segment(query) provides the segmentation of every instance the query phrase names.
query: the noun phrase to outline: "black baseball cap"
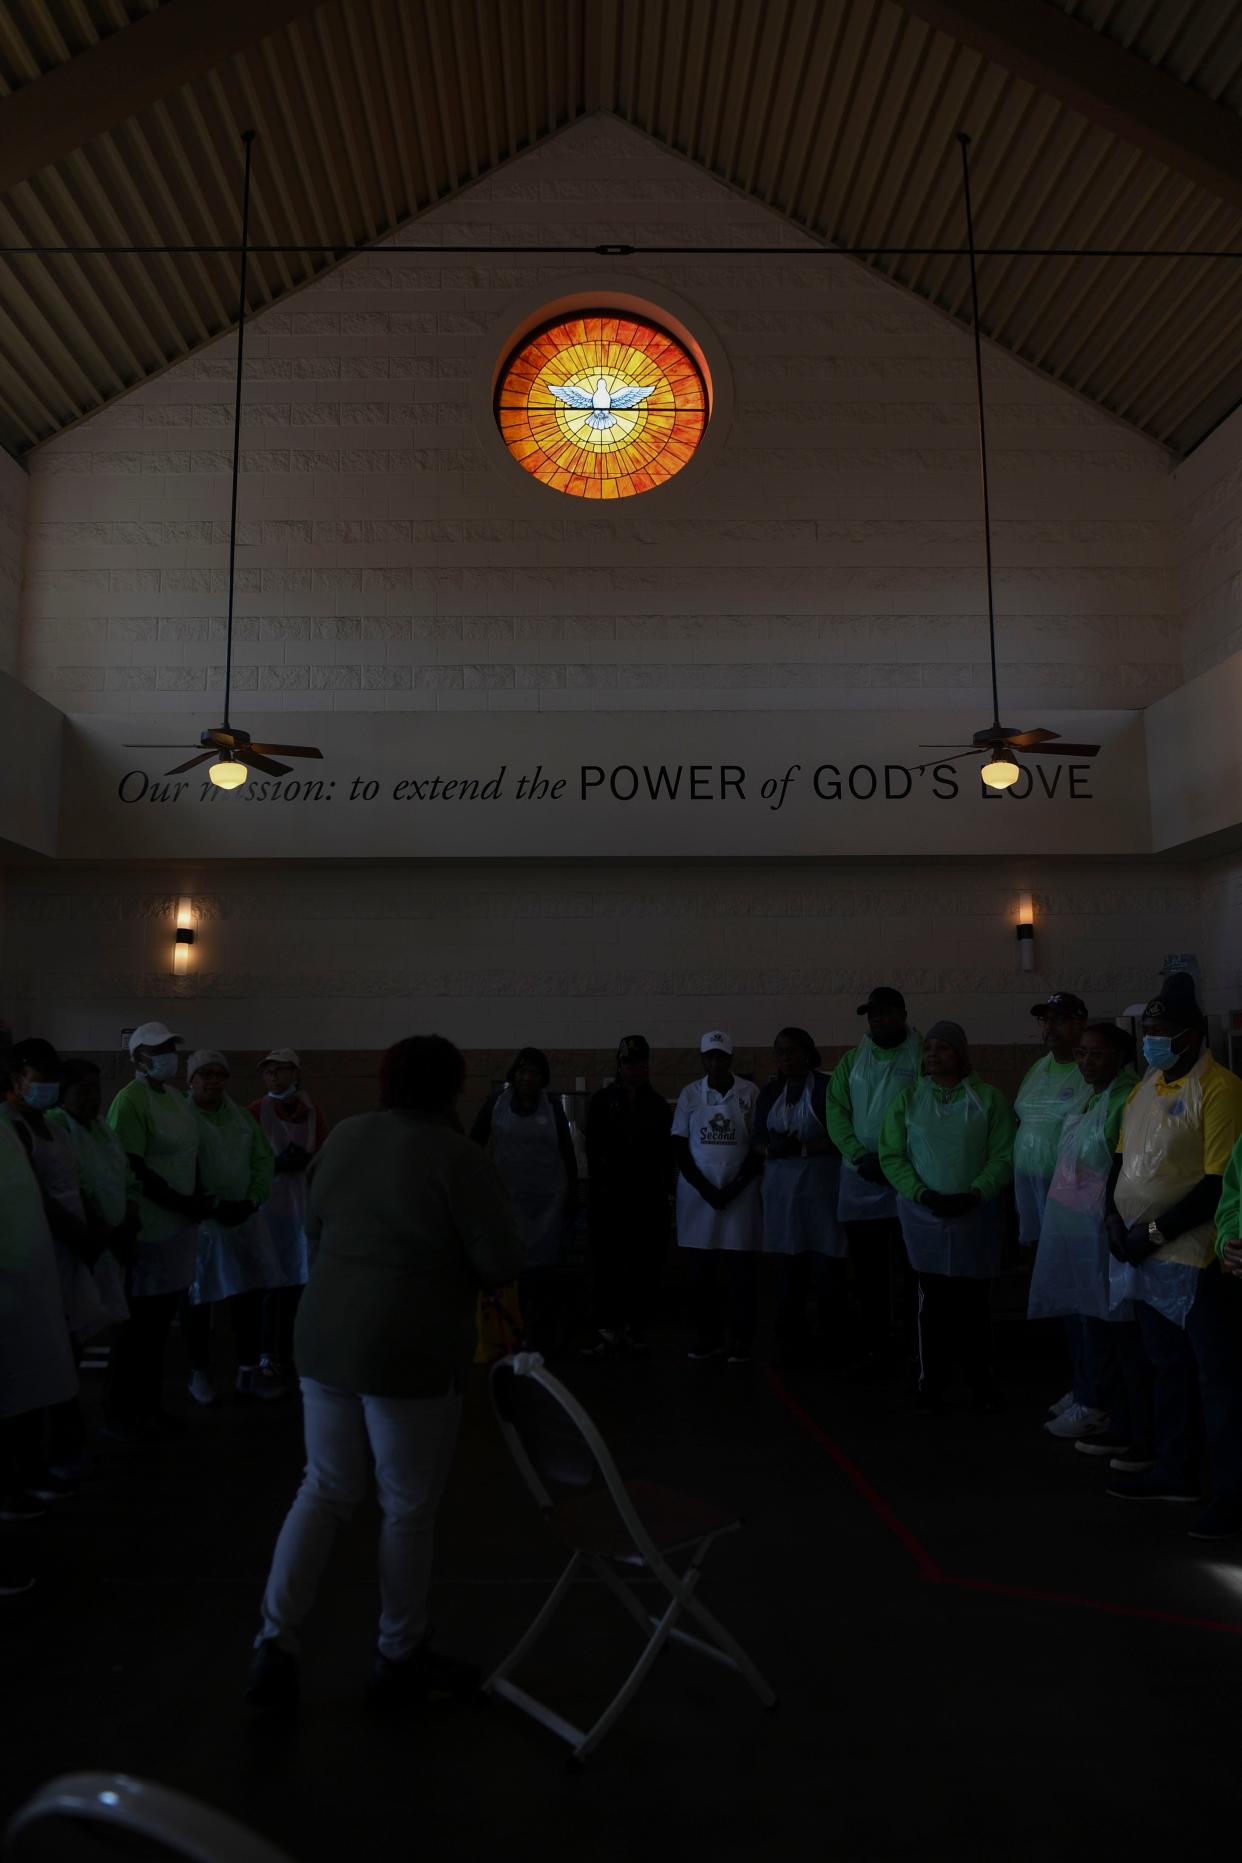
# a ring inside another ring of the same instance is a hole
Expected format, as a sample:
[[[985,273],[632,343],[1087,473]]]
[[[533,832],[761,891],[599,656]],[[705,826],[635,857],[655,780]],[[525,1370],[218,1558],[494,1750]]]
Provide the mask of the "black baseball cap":
[[[906,1013],[906,1005],[904,997],[901,992],[892,987],[880,986],[872,990],[866,1002],[858,1006],[856,1014],[863,1015],[890,1010]]]
[[[1051,994],[1045,1001],[1032,1006],[1030,1012],[1032,1016],[1042,1019],[1058,1016],[1076,1016],[1086,1018],[1089,1013],[1086,1005],[1081,998],[1072,992],[1059,991]]]
[[[638,1062],[650,1060],[650,1045],[642,1035],[631,1035],[622,1038],[618,1045],[617,1058],[619,1062]]]

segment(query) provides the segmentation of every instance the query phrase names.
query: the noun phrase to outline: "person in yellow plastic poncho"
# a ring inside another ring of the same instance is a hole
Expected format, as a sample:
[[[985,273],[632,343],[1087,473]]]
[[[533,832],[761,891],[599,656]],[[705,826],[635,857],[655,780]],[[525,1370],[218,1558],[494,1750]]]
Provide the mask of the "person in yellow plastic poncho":
[[[1069,1115],[1063,1123],[1056,1167],[1049,1188],[1029,1292],[1029,1318],[1067,1317],[1080,1322],[1105,1415],[1086,1414],[1084,1404],[1073,1405],[1044,1425],[1050,1435],[1071,1441],[1083,1454],[1111,1457],[1110,1466],[1120,1472],[1140,1472],[1151,1467],[1151,1373],[1130,1303],[1110,1313],[1110,1257],[1105,1229],[1107,1191],[1124,1111],[1138,1080],[1133,1037],[1114,1023],[1088,1024],[1078,1039],[1077,1066],[1091,1096],[1082,1112]]]
[[[884,1118],[900,1092],[920,1078],[924,1038],[909,1025],[904,996],[891,986],[873,988],[856,1013],[867,1016],[868,1034],[842,1057],[830,1076],[827,1097],[828,1134],[843,1156],[837,1217],[845,1228],[858,1302],[862,1349],[845,1373],[851,1380],[882,1374],[890,1354],[893,1284],[908,1292],[909,1276],[894,1190],[883,1174],[877,1151]]]
[[[1111,1305],[1133,1299],[1143,1341],[1155,1375],[1154,1469],[1112,1479],[1108,1494],[1130,1500],[1189,1502],[1199,1500],[1204,1445],[1214,1488],[1214,1499],[1189,1529],[1194,1537],[1213,1541],[1242,1533],[1242,1349],[1235,1310],[1217,1257],[1215,1221],[1225,1172],[1242,1131],[1242,1081],[1215,1062],[1206,1043],[1206,1023],[1188,975],[1171,976],[1143,1014],[1143,1052],[1150,1069],[1126,1106],[1111,1183],[1107,1229],[1112,1256]]]
[[[940,1020],[929,1029],[924,1043],[924,1077],[901,1092],[887,1115],[880,1136],[879,1157],[886,1176],[898,1194],[898,1209],[909,1259],[918,1279],[919,1406],[925,1414],[938,1414],[957,1364],[965,1371],[977,1410],[995,1408],[990,1362],[989,1317],[991,1283],[1000,1271],[1005,1225],[1005,1191],[1011,1182],[1014,1120],[1008,1101],[973,1071],[966,1037],[959,1024]]]

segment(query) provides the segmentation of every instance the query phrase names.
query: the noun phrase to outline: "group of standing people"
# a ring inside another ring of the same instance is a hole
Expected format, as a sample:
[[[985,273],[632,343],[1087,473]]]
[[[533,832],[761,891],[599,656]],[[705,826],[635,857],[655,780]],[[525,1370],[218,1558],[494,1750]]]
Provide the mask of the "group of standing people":
[[[300,1061],[293,1049],[272,1050],[261,1065],[262,1094],[246,1108],[229,1094],[230,1064],[218,1050],[197,1050],[187,1058],[182,1086],[178,1037],[159,1021],[132,1030],[127,1044],[134,1075],[103,1114],[100,1070],[89,1060],[64,1058],[43,1038],[20,1041],[3,1057],[0,1089],[0,1193],[5,1201],[0,1272],[0,1522],[27,1521],[77,1492],[86,1444],[78,1398],[78,1371],[91,1340],[111,1329],[104,1433],[125,1443],[177,1435],[186,1425],[163,1408],[164,1348],[173,1320],[179,1317],[191,1399],[207,1408],[220,1401],[211,1367],[213,1314],[229,1314],[237,1348],[236,1394],[267,1402],[291,1391],[291,1323],[310,1266],[305,1222],[306,1170],[327,1134],[322,1112],[300,1088]],[[0,1542],[0,1593],[27,1590],[34,1574]]]

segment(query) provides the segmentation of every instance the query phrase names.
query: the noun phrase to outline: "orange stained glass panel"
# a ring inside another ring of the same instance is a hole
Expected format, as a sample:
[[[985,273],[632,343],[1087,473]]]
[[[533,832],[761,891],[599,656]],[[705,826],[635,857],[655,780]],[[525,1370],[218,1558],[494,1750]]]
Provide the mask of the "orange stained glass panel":
[[[558,319],[524,340],[505,363],[498,384],[494,411],[501,434],[513,458],[538,480],[572,496],[599,499],[633,496],[666,482],[687,464],[701,440],[707,421],[707,393],[701,372],[687,349],[666,330],[638,318],[603,312]]]

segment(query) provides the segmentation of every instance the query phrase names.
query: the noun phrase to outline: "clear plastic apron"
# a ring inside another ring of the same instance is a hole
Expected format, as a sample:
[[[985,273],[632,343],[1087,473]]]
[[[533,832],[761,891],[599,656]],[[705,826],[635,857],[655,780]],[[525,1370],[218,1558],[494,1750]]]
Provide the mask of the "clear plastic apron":
[[[310,1252],[305,1225],[307,1201],[307,1176],[305,1170],[275,1173],[269,1200],[263,1207],[263,1212],[281,1270],[281,1285],[304,1285],[308,1279]],[[291,1121],[284,1118],[270,1096],[265,1096],[260,1106],[259,1123],[277,1156],[292,1143],[313,1156],[318,1127],[318,1116],[313,1105],[305,1100],[306,1111],[303,1119]]]
[[[1074,1067],[1069,1073],[1054,1073],[1052,1055],[1046,1055],[1030,1070],[1017,1095],[1014,1108],[1020,1123],[1014,1145],[1014,1188],[1019,1220],[1019,1240],[1029,1246],[1039,1241],[1048,1188],[1057,1165],[1060,1137],[1066,1117],[1082,1112],[1093,1092]]]
[[[911,1029],[906,1041],[897,1050],[881,1050],[869,1035],[858,1045],[850,1074],[850,1093],[854,1133],[870,1154],[877,1152],[883,1120],[899,1093],[920,1078],[923,1037]],[[861,1176],[855,1166],[847,1160],[842,1162],[838,1214],[841,1222],[889,1220],[896,1215],[897,1195],[885,1179],[873,1184]]]
[[[493,1106],[490,1151],[507,1189],[524,1249],[526,1268],[553,1266],[561,1262],[566,1250],[567,1179],[552,1104],[546,1092],[541,1091],[535,1109],[526,1116],[512,1111],[512,1089],[506,1089]]]
[[[48,1115],[50,1121],[66,1133],[73,1152],[82,1198],[103,1225],[116,1229],[125,1219],[128,1197],[128,1162],[118,1139],[101,1118],[87,1126],[58,1107]],[[103,1251],[90,1272],[96,1294],[91,1311],[72,1328],[80,1338],[87,1339],[107,1327],[124,1321],[129,1315],[122,1267],[110,1250]]]
[[[199,1226],[195,1274],[187,1295],[192,1305],[204,1305],[250,1291],[283,1285],[284,1278],[261,1210],[234,1227],[207,1220]],[[199,1169],[205,1192],[228,1201],[247,1200],[251,1178],[254,1129],[242,1108],[225,1095],[219,1121],[194,1110],[199,1127]]]
[[[9,1121],[0,1118],[0,1337],[0,1418],[7,1418],[66,1402],[77,1393],[78,1382],[64,1313],[56,1262],[40,1191],[22,1142]]]
[[[1110,1257],[1104,1225],[1106,1195],[1114,1154],[1107,1132],[1109,1094],[1105,1090],[1090,1110],[1070,1115],[1063,1124],[1056,1168],[1048,1192],[1029,1293],[1028,1315],[1031,1319],[1076,1314],[1098,1319],[1130,1320],[1134,1316],[1128,1302],[1110,1314]]]
[[[968,1080],[959,1096],[945,1101],[926,1077],[920,1079],[908,1107],[906,1119],[908,1158],[925,1186],[943,1194],[964,1194],[987,1162],[988,1113]],[[898,1212],[909,1259],[916,1272],[966,1278],[994,1278],[1000,1271],[1004,1234],[1003,1199],[994,1198],[955,1218],[940,1218],[924,1205],[898,1196]]]
[[[688,1137],[691,1158],[704,1177],[718,1189],[731,1182],[739,1173],[751,1148],[754,1100],[741,1097],[736,1080],[725,1098],[709,1101],[706,1078],[697,1083],[696,1103]],[[733,1251],[759,1250],[762,1242],[762,1209],[758,1180],[752,1180],[724,1210],[716,1210],[679,1174],[676,1200],[678,1246],[685,1248]]]
[[[840,1189],[841,1158],[834,1148],[830,1153],[768,1159],[762,1179],[763,1247],[766,1253],[793,1255],[810,1252],[838,1258],[846,1253],[846,1238],[838,1223],[837,1208]],[[801,1096],[791,1107],[784,1092],[768,1110],[767,1125],[770,1134],[792,1136],[803,1145],[827,1138],[826,1128],[813,1109],[812,1099],[816,1083],[813,1074],[808,1077]]]
[[[1206,1051],[1183,1081],[1177,1095],[1160,1095],[1156,1090],[1161,1070],[1150,1069],[1126,1110],[1122,1131],[1122,1169],[1114,1194],[1115,1208],[1128,1225],[1154,1221],[1189,1193],[1204,1176],[1203,1079],[1213,1062]],[[1215,1260],[1215,1227],[1208,1221],[1158,1248],[1139,1265],[1110,1260],[1110,1306],[1115,1310],[1126,1300],[1141,1299],[1174,1323],[1183,1327],[1198,1290],[1200,1273]]]
[[[61,1123],[44,1118],[39,1129],[23,1120],[24,1130],[31,1143],[30,1160],[38,1186],[44,1197],[84,1225],[85,1215],[72,1139]],[[54,1237],[53,1246],[66,1322],[71,1333],[90,1338],[110,1323],[90,1268],[66,1243]],[[13,1120],[19,1118],[6,1106],[4,1115]]]

